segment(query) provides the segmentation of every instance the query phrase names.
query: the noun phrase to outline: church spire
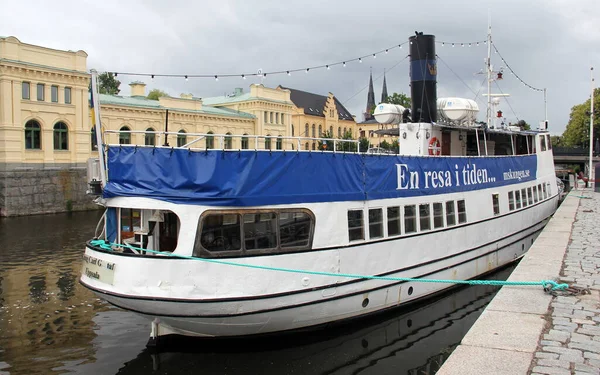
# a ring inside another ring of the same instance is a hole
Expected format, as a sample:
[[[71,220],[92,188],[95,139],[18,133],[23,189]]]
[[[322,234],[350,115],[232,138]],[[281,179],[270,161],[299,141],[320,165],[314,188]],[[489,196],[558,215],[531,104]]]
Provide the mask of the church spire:
[[[388,96],[386,81],[385,70],[384,71],[384,75],[382,92],[381,101],[382,103],[386,101]]]
[[[374,117],[371,112],[375,107],[375,101],[373,85],[372,72],[372,68],[371,68],[369,84],[369,88],[367,101],[367,105],[365,115],[365,121],[373,119]]]

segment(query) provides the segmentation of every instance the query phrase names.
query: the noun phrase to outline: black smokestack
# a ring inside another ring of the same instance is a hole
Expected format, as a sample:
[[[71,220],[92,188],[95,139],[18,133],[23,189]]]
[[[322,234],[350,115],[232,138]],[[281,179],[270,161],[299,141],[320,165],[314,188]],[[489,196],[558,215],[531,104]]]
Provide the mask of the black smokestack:
[[[412,108],[411,113],[412,121],[428,123],[437,121],[437,94],[436,85],[437,71],[435,47],[435,35],[423,35],[423,33],[417,33],[409,38],[411,67],[410,71]]]

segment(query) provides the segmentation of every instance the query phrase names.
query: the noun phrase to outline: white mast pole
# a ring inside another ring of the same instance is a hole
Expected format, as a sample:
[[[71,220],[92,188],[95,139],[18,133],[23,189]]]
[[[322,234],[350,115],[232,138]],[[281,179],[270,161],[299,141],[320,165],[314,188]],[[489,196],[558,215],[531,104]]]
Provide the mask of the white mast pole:
[[[547,119],[548,121],[547,114],[547,89],[545,88],[543,89],[544,95],[544,102],[545,116],[544,118],[546,126],[547,124]],[[548,130],[547,128],[544,130]]]
[[[589,185],[591,188],[592,180],[593,158],[593,136],[594,114],[594,85],[593,70],[592,66],[590,70],[591,74],[591,99],[590,122],[590,129],[589,152],[589,170],[588,177]]]
[[[107,179],[106,178],[105,160],[104,149],[102,141],[99,98],[99,94],[97,84],[97,78],[98,72],[94,69],[91,70],[92,98],[92,102],[94,110],[94,117],[96,136],[98,151],[100,167],[100,172],[102,187],[105,188]]]

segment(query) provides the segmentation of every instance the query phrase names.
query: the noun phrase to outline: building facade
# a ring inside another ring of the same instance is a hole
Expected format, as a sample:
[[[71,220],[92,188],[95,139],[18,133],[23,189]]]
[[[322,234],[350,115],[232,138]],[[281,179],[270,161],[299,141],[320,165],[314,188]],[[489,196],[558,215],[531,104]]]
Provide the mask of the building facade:
[[[98,156],[89,103],[90,76],[87,72],[87,54],[83,51],[62,51],[23,43],[13,37],[0,37],[0,216],[9,216],[91,209],[97,207],[87,193],[87,161]],[[185,146],[205,148],[242,149],[295,149],[316,150],[319,142],[311,138],[323,137],[326,133],[336,138],[353,137],[357,134],[357,127],[353,117],[333,95],[323,96],[283,87],[269,88],[259,84],[251,84],[247,93],[240,87],[229,95],[199,99],[190,94],[183,94],[179,97],[162,96],[157,100],[148,99],[144,82],[131,82],[131,96],[101,94],[99,98],[102,129],[109,132],[103,142],[110,144],[124,144]],[[289,137],[306,137],[300,141]],[[200,133],[210,136],[195,136]]]

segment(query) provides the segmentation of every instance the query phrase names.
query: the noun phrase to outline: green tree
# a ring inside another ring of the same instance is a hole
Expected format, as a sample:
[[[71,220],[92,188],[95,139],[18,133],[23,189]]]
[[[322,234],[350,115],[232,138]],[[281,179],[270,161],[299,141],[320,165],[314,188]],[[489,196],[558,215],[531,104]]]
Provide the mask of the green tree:
[[[531,126],[524,120],[519,120],[517,123],[517,127],[518,125],[521,129],[522,130],[531,130]]]
[[[168,97],[169,95],[165,92],[159,89],[154,89],[150,91],[147,96],[147,99],[156,100],[157,100],[161,97]]]
[[[360,137],[359,140],[360,152],[366,153],[370,146],[370,144],[368,138],[364,137]]]
[[[121,83],[120,81],[116,79],[112,72],[105,72],[98,75],[98,90],[100,94],[118,95],[120,91],[119,87]],[[91,82],[90,84],[90,92],[91,90]]]
[[[399,93],[393,93],[392,95],[387,97],[384,103],[395,104],[400,105],[406,108],[410,108],[411,106],[411,98],[407,95],[403,93],[397,94]]]
[[[562,146],[563,141],[561,136],[551,136],[551,143],[552,147],[558,147]]]
[[[583,103],[573,106],[571,110],[569,121],[562,136],[562,145],[569,147],[578,146],[589,147],[590,112],[590,98]],[[595,111],[594,120],[594,134],[598,134],[600,130],[600,121],[597,110]],[[594,94],[594,108],[600,108],[600,88],[596,88]]]

